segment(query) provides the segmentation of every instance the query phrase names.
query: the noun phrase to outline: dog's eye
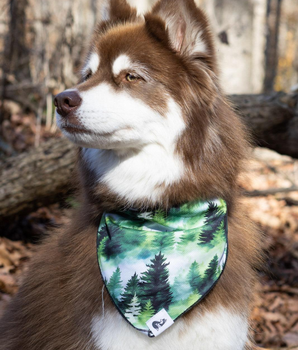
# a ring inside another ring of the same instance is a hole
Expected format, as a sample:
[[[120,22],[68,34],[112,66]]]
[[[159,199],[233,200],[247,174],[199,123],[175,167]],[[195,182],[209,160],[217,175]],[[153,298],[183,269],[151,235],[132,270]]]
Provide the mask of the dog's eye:
[[[126,76],[126,79],[128,82],[132,82],[137,80],[138,78],[138,77],[132,74],[128,73]]]
[[[89,72],[84,76],[84,81],[87,81],[90,77],[91,79],[92,74],[93,73]]]

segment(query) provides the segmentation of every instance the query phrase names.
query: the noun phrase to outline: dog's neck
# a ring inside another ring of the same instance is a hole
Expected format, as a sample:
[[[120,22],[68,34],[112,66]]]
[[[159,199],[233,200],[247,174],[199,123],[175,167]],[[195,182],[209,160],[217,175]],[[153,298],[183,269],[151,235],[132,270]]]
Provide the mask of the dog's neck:
[[[183,162],[176,153],[174,147],[165,148],[164,145],[152,144],[144,146],[140,149],[131,149],[126,151],[89,149],[86,148],[82,150],[83,166],[87,168],[92,174],[94,185],[105,185],[109,191],[115,195],[118,199],[128,207],[136,203],[146,203],[150,202],[154,205],[158,203],[166,190],[169,186],[178,182],[183,177],[184,169]]]

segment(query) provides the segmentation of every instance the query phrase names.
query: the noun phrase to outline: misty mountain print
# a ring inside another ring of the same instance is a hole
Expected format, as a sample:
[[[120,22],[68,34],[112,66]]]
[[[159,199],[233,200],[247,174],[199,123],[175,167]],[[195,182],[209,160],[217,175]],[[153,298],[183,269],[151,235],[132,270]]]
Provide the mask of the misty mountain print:
[[[178,208],[173,208],[166,212],[159,210],[152,212],[141,213],[131,210],[123,212],[104,213],[99,227],[97,244],[98,260],[102,275],[110,295],[122,315],[136,328],[145,331],[149,330],[146,323],[150,318],[164,308],[174,321],[187,310],[203,298],[218,280],[224,268],[227,257],[227,209],[225,201],[221,199],[206,201],[198,201],[185,204]]]

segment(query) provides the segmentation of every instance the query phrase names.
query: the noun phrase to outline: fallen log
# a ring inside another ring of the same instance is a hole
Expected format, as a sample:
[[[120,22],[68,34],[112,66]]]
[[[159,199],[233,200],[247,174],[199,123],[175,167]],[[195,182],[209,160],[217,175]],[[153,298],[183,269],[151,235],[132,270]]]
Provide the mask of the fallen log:
[[[70,189],[71,185],[71,180],[74,167],[76,148],[69,141],[63,138],[53,139],[44,143],[39,147],[28,152],[17,156],[8,158],[1,166],[2,170],[0,177],[0,213],[1,221],[5,218],[15,220],[17,216],[30,212],[41,206],[52,204]]]
[[[247,126],[253,136],[253,141],[259,146],[269,148],[281,154],[288,155],[298,159],[298,94],[288,94],[281,92],[276,93],[253,95],[231,95],[230,99],[234,105],[236,110]]]
[[[47,141],[38,148],[15,157],[8,158],[4,164],[0,165],[3,169],[0,176],[0,212],[1,222],[15,220],[19,216],[32,211],[38,207],[48,205],[56,201],[59,196],[70,189],[75,160],[76,147],[64,138]],[[252,132],[258,145],[267,147],[283,154],[298,158],[298,115],[297,111],[298,99],[298,94],[275,93],[268,95],[232,95],[230,99],[248,127]]]

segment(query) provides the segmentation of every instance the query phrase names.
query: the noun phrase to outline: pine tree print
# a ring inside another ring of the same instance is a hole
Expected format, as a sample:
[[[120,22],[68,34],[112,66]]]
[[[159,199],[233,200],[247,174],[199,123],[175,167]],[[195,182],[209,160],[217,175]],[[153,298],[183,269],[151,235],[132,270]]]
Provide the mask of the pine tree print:
[[[168,279],[169,279],[169,272],[167,267],[170,263],[165,263],[166,259],[160,252],[154,259],[151,259],[151,264],[146,265],[148,268],[146,272],[142,273],[141,278],[140,286],[142,291],[143,298],[150,298],[153,307],[156,313],[157,312],[164,308],[167,310],[171,302],[172,298],[172,294]]]
[[[171,250],[174,245],[175,241],[174,233],[170,231],[171,232],[160,232],[156,233],[152,246],[157,250],[155,251],[159,252],[160,251],[164,253],[165,252],[168,250]]]
[[[208,290],[208,286],[214,284],[212,283],[216,280],[216,276],[218,265],[218,257],[216,254],[210,262],[207,269],[206,269],[203,280],[203,285],[205,289],[207,288]]]
[[[113,299],[117,299],[118,300],[121,294],[122,289],[122,285],[120,268],[118,266],[117,268],[113,273],[108,283],[108,287],[111,295]]]
[[[181,274],[176,277],[175,277],[173,285],[172,284],[171,289],[173,293],[173,301],[175,302],[187,299],[187,297],[193,293],[193,291],[189,283],[188,282],[187,277],[185,273],[181,273]]]
[[[199,291],[203,281],[199,271],[199,265],[195,260],[191,265],[187,277],[188,282],[194,292]]]
[[[193,292],[187,299],[187,306],[189,307],[191,306],[198,301],[201,296],[201,294],[197,291]]]
[[[129,281],[128,281],[123,293],[121,295],[121,308],[123,311],[127,309],[134,295],[139,295],[139,279],[137,274],[135,273],[130,279]]]
[[[123,250],[120,243],[118,242],[121,242],[121,235],[123,235],[123,231],[119,228],[113,225],[109,226],[110,233],[109,231],[109,233],[112,238],[105,241],[104,252],[105,256],[109,259],[114,257],[120,254]]]
[[[227,256],[227,235],[226,202],[217,198],[211,201],[198,201],[164,211],[140,212],[134,211],[106,213],[101,222],[98,232],[98,261],[107,289],[119,311],[138,329],[147,329],[146,322],[162,309],[165,309],[174,320],[200,300],[218,279],[224,267]]]
[[[200,240],[199,244],[203,243],[204,244],[210,243],[214,238],[215,233],[221,224],[224,219],[225,215],[218,207],[217,205],[212,202],[209,202],[209,206],[205,217],[204,227],[202,231],[200,237],[199,241]]]
[[[146,234],[145,232],[141,230],[137,230],[126,228],[127,229],[123,229],[121,240],[121,247],[125,255],[130,253],[132,249],[141,245],[146,239]]]
[[[198,234],[199,229],[190,229],[192,230],[185,231],[185,233],[180,237],[180,241],[178,245],[179,249],[181,247],[184,247],[190,243],[196,241]],[[183,250],[182,248],[181,250]]]
[[[105,253],[105,249],[106,243],[108,239],[108,237],[104,237],[99,244],[98,249],[98,253],[99,257],[106,257]]]
[[[154,213],[153,220],[162,225],[166,225],[167,223],[166,218],[166,214],[164,210],[158,209],[160,210],[156,210]]]
[[[224,219],[219,226],[213,236],[213,241],[212,239],[211,243],[213,246],[219,245],[222,245],[226,243],[226,239],[225,234],[226,236],[225,229],[225,217]]]
[[[161,232],[167,232],[171,229],[169,227],[171,224],[172,223],[168,221],[167,214],[164,210],[160,209],[153,211],[152,214],[151,219],[146,221],[146,227],[156,231],[157,230]]]
[[[153,316],[155,312],[152,305],[151,301],[149,300],[146,304],[144,308],[140,314],[138,318],[140,325],[141,323],[144,327],[146,323],[152,316]]]
[[[128,308],[125,313],[125,317],[133,324],[136,322],[141,311],[141,307],[137,296],[135,294],[132,299],[128,306]]]

